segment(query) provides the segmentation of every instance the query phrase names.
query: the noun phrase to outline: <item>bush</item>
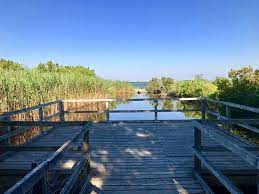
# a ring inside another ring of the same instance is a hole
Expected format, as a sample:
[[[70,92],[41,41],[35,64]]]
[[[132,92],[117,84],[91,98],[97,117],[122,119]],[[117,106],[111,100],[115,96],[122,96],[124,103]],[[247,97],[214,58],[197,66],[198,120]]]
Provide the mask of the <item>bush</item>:
[[[214,84],[207,80],[202,79],[200,76],[196,76],[194,80],[182,81],[175,81],[174,79],[170,78],[166,78],[164,77],[160,79],[158,78],[153,78],[148,84],[146,88],[147,92],[151,94],[154,94],[156,90],[157,91],[161,91],[161,93],[165,93],[170,96],[177,97],[194,97],[209,96],[216,92],[217,88]]]
[[[218,77],[214,82],[216,86],[217,84],[218,90],[214,96],[216,98],[220,100],[246,105],[259,108],[259,70],[255,70],[251,67],[245,67],[238,70],[231,70],[228,75],[228,78],[220,77]]]

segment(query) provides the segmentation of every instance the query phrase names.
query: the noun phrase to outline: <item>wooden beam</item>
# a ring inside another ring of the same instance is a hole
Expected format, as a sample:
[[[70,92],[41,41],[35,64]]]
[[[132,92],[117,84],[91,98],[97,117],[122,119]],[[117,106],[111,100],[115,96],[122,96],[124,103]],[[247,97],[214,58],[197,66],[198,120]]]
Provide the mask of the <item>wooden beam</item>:
[[[7,150],[8,151],[29,151],[27,152],[34,151],[55,151],[60,147],[56,146],[36,146],[20,145],[16,146],[8,145],[0,145],[0,148],[3,149]],[[69,151],[80,151],[82,150],[82,146],[80,146],[70,145],[69,147]]]
[[[110,120],[109,122],[103,121],[94,121],[94,123],[192,123],[193,121],[205,123],[203,124],[233,124],[244,123],[255,124],[259,124],[259,119],[238,119],[222,120],[208,119],[204,120],[200,119],[177,119],[173,120],[156,120],[158,121],[152,120]],[[1,125],[1,120],[0,123]]]
[[[259,129],[256,127],[250,125],[244,124],[238,124],[238,126],[242,127],[249,130],[259,134]]]
[[[91,121],[68,121],[64,122],[56,121],[0,121],[0,126],[30,126],[30,127],[43,125],[44,126],[83,126]]]
[[[193,124],[191,123],[196,120],[191,119],[183,120],[177,119],[175,120],[156,120],[158,121],[152,120],[110,120],[109,122],[105,121],[95,121],[92,123],[96,123],[111,124],[116,124],[137,123],[188,123]]]
[[[198,181],[201,185],[203,189],[204,189],[207,194],[214,194],[214,193],[209,186],[204,180],[199,173],[197,173],[194,169],[193,174],[195,179],[198,180]]]
[[[71,193],[72,190],[80,174],[80,173],[85,165],[90,159],[90,154],[88,153],[86,154],[85,154],[83,158],[76,164],[74,172],[72,174],[69,179],[66,183],[64,187],[62,189],[60,193],[61,194],[67,194]]]
[[[0,142],[4,141],[8,139],[10,139],[10,138],[25,132],[28,130],[34,128],[32,127],[21,127],[8,133],[0,136]],[[12,126],[10,125],[4,125],[7,126]]]
[[[106,121],[109,121],[110,120],[110,116],[109,111],[110,113],[109,106],[109,102],[107,102],[109,101],[105,102],[105,109],[106,117]]]
[[[41,138],[41,137],[46,135],[55,129],[56,128],[52,127],[51,128],[38,135],[34,137],[24,144],[22,145],[25,146],[30,145],[32,143],[36,141]],[[16,153],[16,151],[9,151],[5,153],[1,155],[0,156],[0,161],[5,159]]]
[[[202,147],[201,140],[201,131],[196,127],[194,127],[194,148],[200,151],[201,151]],[[194,158],[194,168],[196,172],[200,172],[201,168],[201,162],[195,155]]]
[[[219,134],[209,129],[209,126],[205,126],[197,122],[194,122],[195,127],[196,127],[211,138],[225,147],[234,153],[239,156],[247,162],[253,166],[257,169],[259,169],[259,158],[255,155],[244,148],[240,146],[229,140],[221,134]]]
[[[229,152],[229,150],[227,148],[219,146],[202,146],[202,150],[200,151],[209,152]],[[254,147],[244,146],[243,148],[249,151],[259,151],[259,147]]]
[[[44,118],[45,121],[56,117],[60,115],[60,113],[58,111],[57,113],[47,116]]]
[[[125,99],[75,99],[63,100],[61,101],[70,103],[79,102],[108,102],[106,101],[111,102],[115,102],[132,101],[149,101],[160,100],[158,101],[164,100],[181,101],[197,101],[201,99],[202,98],[198,98],[195,97],[191,98],[141,98]]]
[[[243,192],[238,189],[223,173],[215,168],[200,152],[194,148],[193,147],[194,154],[197,158],[198,157],[204,166],[211,171],[214,176],[226,187],[229,192],[237,194],[242,194]]]
[[[243,110],[249,111],[250,112],[259,113],[259,108],[256,108],[247,106],[234,103],[221,101],[212,99],[210,98],[206,98],[207,101],[214,103],[223,105],[231,107],[236,108]]]
[[[65,149],[81,135],[84,131],[89,130],[89,128],[91,125],[90,121],[87,125],[86,125],[69,140],[64,143],[61,147],[48,158],[43,162],[41,163],[36,167],[29,173],[25,176],[9,189],[5,192],[6,194],[23,193],[24,193],[31,189],[39,180],[43,178],[44,174],[46,174],[46,172],[50,167],[54,163],[55,163],[57,159],[61,156]]]
[[[201,110],[201,119],[206,119],[206,101],[203,99],[201,99],[200,101],[201,105],[200,103],[201,108],[200,112]]]
[[[0,120],[4,119],[4,118],[12,116],[23,113],[35,110],[41,108],[55,104],[59,102],[61,100],[56,100],[58,101],[53,101],[46,103],[31,107],[22,109],[20,110],[15,111],[2,114],[1,116],[0,114]]]
[[[98,114],[105,113],[132,113],[147,112],[147,113],[150,112],[198,112],[202,110],[200,109],[177,109],[175,110],[111,110],[107,111],[107,110],[89,111],[65,111],[63,112],[67,114],[82,113],[94,113]]]
[[[223,117],[219,117],[221,118],[216,120],[214,119],[206,119],[200,120],[202,123],[207,124],[259,124],[259,119],[226,119]],[[196,121],[199,121],[197,118]]]
[[[235,124],[241,127],[252,131],[256,133],[259,133],[259,129],[256,127],[246,124]],[[212,110],[207,110],[206,112],[211,115],[217,117],[218,117],[222,119],[229,120],[229,118],[224,116],[221,116],[219,113],[211,111]]]
[[[41,106],[38,110],[39,114],[39,121],[43,121],[44,119],[44,114],[43,109]],[[43,133],[44,132],[44,128],[40,123],[39,129],[40,127],[40,132]]]
[[[155,115],[155,120],[158,120],[158,100],[154,100],[154,110],[151,111],[154,111]]]

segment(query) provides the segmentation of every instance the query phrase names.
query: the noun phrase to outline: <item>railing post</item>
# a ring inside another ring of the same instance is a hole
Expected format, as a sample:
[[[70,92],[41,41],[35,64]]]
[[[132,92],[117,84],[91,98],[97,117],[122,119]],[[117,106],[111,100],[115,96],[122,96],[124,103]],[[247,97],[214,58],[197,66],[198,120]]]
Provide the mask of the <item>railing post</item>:
[[[39,121],[43,121],[44,119],[44,115],[43,108],[41,107],[38,109],[39,113]],[[43,132],[43,126],[41,123],[40,126],[39,125],[41,133]]]
[[[90,138],[89,134],[90,136],[89,128],[84,130],[86,130],[84,133],[84,139],[83,137],[84,141],[83,146],[83,150],[82,150],[84,154],[87,154],[89,152],[90,146]],[[90,160],[88,160],[86,166],[86,171],[87,175],[89,174],[90,170]]]
[[[196,127],[194,127],[194,147],[197,151],[201,152],[202,148],[201,141],[201,131]],[[194,156],[194,170],[198,173],[200,172],[201,168],[201,162],[198,157]]]
[[[63,122],[65,121],[64,110],[64,103],[61,99],[58,103],[58,107],[60,116],[58,117],[60,117],[60,121]]]
[[[83,145],[83,152],[86,153],[88,152],[86,151],[88,151],[90,147],[89,140],[89,129],[87,130],[86,128],[86,132],[85,130],[83,139],[84,140]]]
[[[109,117],[109,101],[106,101],[105,104],[106,116],[106,120],[109,121],[110,120]]]
[[[47,177],[47,171],[43,171],[45,172],[41,172],[44,174],[42,178],[39,181],[39,182],[32,187],[32,193],[39,193],[46,194],[50,192],[48,192]],[[31,170],[32,170],[39,165],[39,162],[32,162],[31,165]]]
[[[11,131],[11,127],[9,126],[0,126],[0,131],[4,133],[5,134],[12,132]],[[10,145],[11,144],[11,140],[9,137],[5,142],[6,145]],[[10,120],[10,116],[8,116],[3,119],[3,120],[8,121]],[[9,113],[4,112],[3,115],[7,114]]]
[[[206,102],[204,98],[203,97],[200,101],[201,105],[201,119],[206,119]]]
[[[226,105],[225,108],[225,116],[229,119],[231,119],[231,107],[230,107]],[[234,126],[230,124],[226,126],[228,126],[228,127],[232,128]]]
[[[154,106],[155,117],[155,121],[157,121],[158,115],[157,108],[158,110],[158,100],[154,100],[155,108]]]
[[[231,118],[231,110],[229,106],[226,106],[225,109],[226,114],[225,115],[226,117]]]

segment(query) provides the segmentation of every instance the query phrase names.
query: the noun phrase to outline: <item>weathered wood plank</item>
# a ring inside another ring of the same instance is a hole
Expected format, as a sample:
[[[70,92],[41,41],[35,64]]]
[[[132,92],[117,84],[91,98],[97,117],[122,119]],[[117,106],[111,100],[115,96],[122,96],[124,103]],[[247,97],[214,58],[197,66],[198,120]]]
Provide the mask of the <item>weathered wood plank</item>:
[[[62,189],[60,193],[63,194],[67,194],[71,193],[72,188],[73,190],[74,184],[75,184],[77,179],[78,179],[79,175],[83,168],[85,164],[89,161],[90,157],[90,153],[86,153],[88,154],[85,154],[83,158],[76,164],[75,169],[73,173],[70,177],[68,181],[67,181],[65,185]]]
[[[194,176],[199,182],[200,183],[207,194],[214,194],[214,193],[209,186],[205,181],[199,174],[200,173],[197,173],[194,169],[193,173],[194,171]]]
[[[202,125],[200,123],[196,122],[193,124],[204,133],[209,135],[209,137],[213,138],[213,139],[221,144],[228,149],[242,158],[257,169],[259,169],[259,165],[258,160],[259,162],[259,157],[258,157],[249,151],[242,147],[237,144],[238,143],[233,142],[234,139],[232,137],[232,139],[226,134],[221,133],[221,134],[218,133],[212,130],[210,130],[210,126]]]
[[[78,99],[62,100],[62,101],[67,103],[80,102],[116,102],[119,101],[117,102],[129,101],[127,102],[134,101],[150,101],[159,100],[157,101],[165,100],[182,101],[196,101],[201,99],[202,98],[197,98],[193,97],[195,98],[137,98],[131,99],[133,98],[127,99]]]
[[[66,142],[55,152],[48,158],[43,162],[41,163],[36,167],[29,173],[19,181],[13,186],[5,192],[6,194],[17,193],[24,193],[26,192],[34,186],[46,173],[46,172],[53,163],[55,163],[60,156],[69,145],[73,142],[86,130],[88,130],[88,128],[91,124],[92,123],[88,123],[88,125],[85,125],[82,129],[82,130],[75,134],[71,139]]]
[[[203,156],[199,151],[194,148],[193,149],[194,153],[206,167],[207,168],[214,174],[217,179],[232,193],[241,194],[244,192],[242,192],[227,178],[222,172],[218,170]]]
[[[97,113],[99,114],[104,113],[108,113],[106,114],[111,113],[144,113],[153,112],[157,113],[168,112],[197,112],[202,110],[200,109],[173,109],[171,110],[108,110],[92,111],[76,111],[70,110],[68,111],[64,111],[64,113],[69,114],[74,113],[72,114],[79,113]]]
[[[259,108],[256,108],[243,105],[233,103],[221,101],[208,98],[206,98],[207,101],[212,102],[214,103],[223,105],[231,107],[236,108],[243,110],[250,111],[250,112],[259,113]]]
[[[61,100],[56,100],[58,101],[53,101],[42,104],[35,106],[27,108],[26,108],[19,110],[7,113],[5,113],[1,115],[0,116],[0,120],[4,119],[4,118],[12,116],[23,113],[35,110],[41,108],[55,104],[59,102]]]

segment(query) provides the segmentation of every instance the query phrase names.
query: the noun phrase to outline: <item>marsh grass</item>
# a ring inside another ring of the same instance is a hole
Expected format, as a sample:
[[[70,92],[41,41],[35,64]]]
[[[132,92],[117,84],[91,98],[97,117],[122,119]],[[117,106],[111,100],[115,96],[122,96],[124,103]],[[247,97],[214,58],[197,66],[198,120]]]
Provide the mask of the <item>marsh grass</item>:
[[[100,78],[91,76],[85,76],[82,74],[71,72],[62,73],[58,72],[48,72],[22,71],[3,71],[0,75],[0,112],[7,112],[20,109],[27,107],[34,106],[41,103],[59,99],[67,99],[90,98],[112,98],[124,96],[127,96],[133,93],[133,87],[127,83],[108,80],[104,80]]]
[[[93,70],[80,66],[61,66],[52,62],[49,62],[45,64],[39,64],[36,68],[28,69],[17,63],[8,60],[0,59],[0,113],[9,112],[37,105],[43,103],[60,99],[98,98],[126,98],[131,96],[134,91],[133,86],[125,82],[106,80],[99,77],[95,74]],[[39,127],[34,127],[24,133],[17,135],[8,142],[13,145],[17,145],[26,143],[30,139],[36,136],[40,133]],[[10,120],[31,121],[39,120],[39,114],[37,110],[17,115],[11,117]],[[103,120],[105,115],[87,114],[81,115],[68,115],[66,119],[77,120]],[[43,108],[44,116],[45,118],[58,112],[58,106],[54,104]],[[84,105],[76,104],[77,108],[81,107],[85,110],[102,110],[104,105]],[[17,130],[20,126],[10,127],[10,131]],[[50,119],[53,120],[58,120],[58,117]],[[1,130],[0,135],[6,132]],[[45,126],[44,130],[49,130]]]

